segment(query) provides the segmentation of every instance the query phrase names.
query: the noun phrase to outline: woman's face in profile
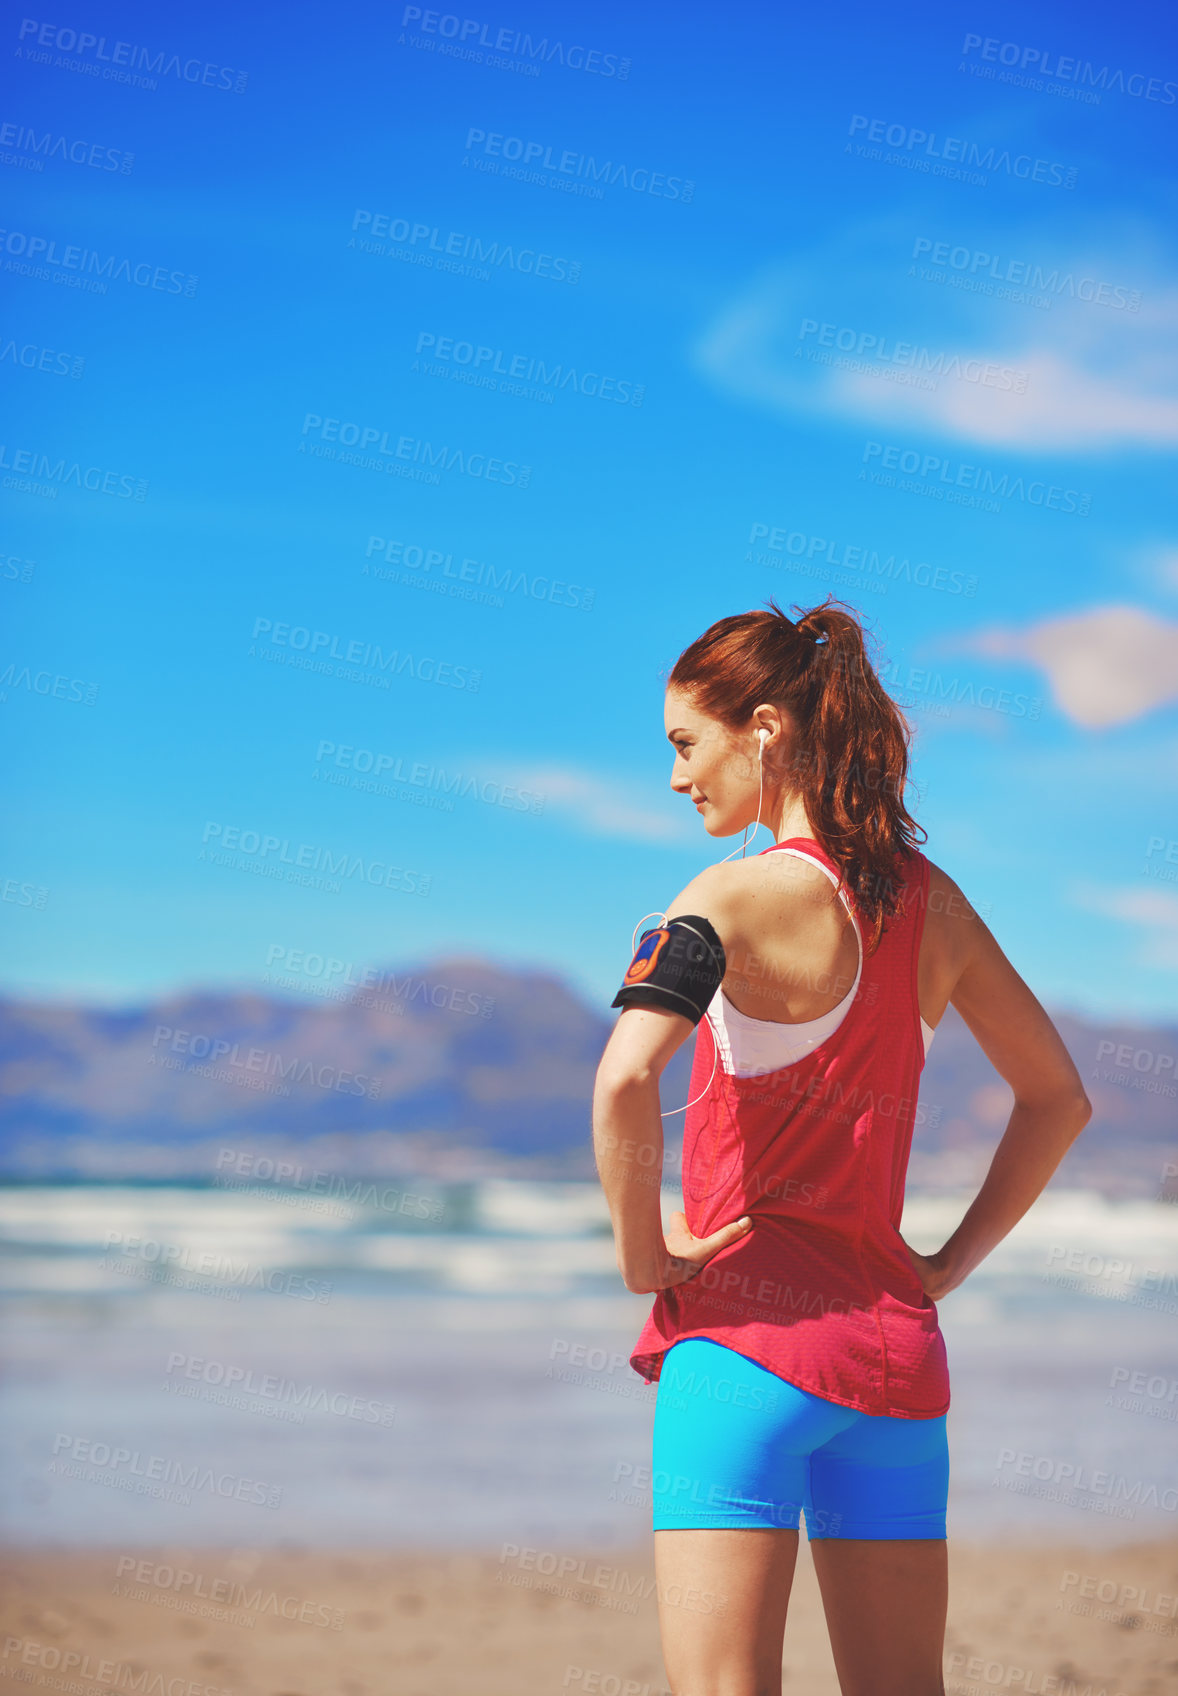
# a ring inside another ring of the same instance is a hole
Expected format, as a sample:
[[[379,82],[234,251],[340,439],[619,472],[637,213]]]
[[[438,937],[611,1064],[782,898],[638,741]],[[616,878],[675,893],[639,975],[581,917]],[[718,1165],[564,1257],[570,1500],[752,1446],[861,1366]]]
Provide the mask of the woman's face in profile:
[[[754,822],[757,810],[759,777],[754,726],[742,733],[730,729],[693,706],[688,696],[672,685],[665,695],[665,728],[676,754],[669,784],[676,793],[688,796],[697,808],[709,836],[728,837]]]

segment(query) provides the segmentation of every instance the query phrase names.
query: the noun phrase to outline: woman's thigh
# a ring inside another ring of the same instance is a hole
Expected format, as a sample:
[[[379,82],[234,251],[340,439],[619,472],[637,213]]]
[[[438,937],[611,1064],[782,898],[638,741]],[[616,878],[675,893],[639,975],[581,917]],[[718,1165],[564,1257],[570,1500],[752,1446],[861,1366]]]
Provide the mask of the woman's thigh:
[[[817,1397],[711,1339],[686,1339],[667,1351],[659,1381],[652,1460],[653,1525],[663,1650],[672,1690],[692,1696],[749,1696],[778,1691],[784,1630],[803,1511],[844,1696],[940,1696],[947,1589],[945,1530],[948,1460],[945,1420],[916,1421],[868,1416]]]
[[[811,1541],[810,1545],[842,1696],[941,1696],[945,1689],[942,1674],[948,1590],[946,1541],[937,1539],[867,1540],[831,1538]]]
[[[864,1415],[811,1454],[805,1507],[807,1531],[843,1696],[940,1696],[947,1603],[946,1505],[950,1465],[945,1418],[909,1420]]]
[[[661,1530],[654,1532],[656,1579],[663,1658],[670,1690],[678,1696],[779,1696],[785,1624],[798,1547],[797,1530],[697,1529]]]
[[[664,1660],[672,1690],[691,1696],[776,1696],[780,1689],[783,1635],[798,1546],[798,1525],[805,1496],[809,1451],[855,1418],[854,1414],[803,1391],[740,1354],[708,1339],[686,1339],[669,1349],[660,1374],[652,1451],[652,1486],[656,1576]]]

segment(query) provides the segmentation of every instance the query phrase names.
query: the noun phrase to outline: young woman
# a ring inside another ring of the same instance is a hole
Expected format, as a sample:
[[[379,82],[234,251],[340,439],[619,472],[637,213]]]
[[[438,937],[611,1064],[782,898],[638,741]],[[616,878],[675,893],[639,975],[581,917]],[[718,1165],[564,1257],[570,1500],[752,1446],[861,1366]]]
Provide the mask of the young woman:
[[[626,1288],[657,1295],[630,1362],[648,1383],[658,1380],[652,1458],[656,1571],[665,1666],[675,1696],[778,1696],[785,1621],[803,1512],[843,1696],[940,1696],[946,1611],[947,1363],[935,1304],[961,1283],[1030,1208],[1092,1112],[1078,1073],[1049,1017],[954,882],[916,848],[917,826],[904,806],[910,731],[873,671],[854,612],[831,599],[793,622],[777,606],[719,620],[680,655],[666,689],[666,732],[676,751],[670,786],[695,804],[712,838],[767,822],[777,840],[760,854],[710,865],[671,903],[663,924],[645,933],[614,1004],[623,1008],[598,1068],[593,1141]],[[1012,1114],[979,1193],[944,1246],[928,1257],[910,1249],[898,1231],[921,1069],[936,1026],[951,1001],[1015,1096]],[[672,1055],[698,1027],[683,1146],[683,1210],[661,1219],[662,1129],[658,1078]]]

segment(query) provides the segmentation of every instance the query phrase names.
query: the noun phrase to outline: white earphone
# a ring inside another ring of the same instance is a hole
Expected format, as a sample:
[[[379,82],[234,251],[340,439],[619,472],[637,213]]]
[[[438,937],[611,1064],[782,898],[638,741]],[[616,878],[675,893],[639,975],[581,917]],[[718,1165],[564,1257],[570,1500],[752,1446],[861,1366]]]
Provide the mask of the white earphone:
[[[763,801],[764,772],[763,761],[765,747],[771,733],[767,728],[761,727],[757,730],[758,750],[758,761],[760,780],[757,814],[752,826],[753,831],[761,824],[760,814]],[[741,859],[745,857],[747,848],[749,827],[746,826],[740,849]],[[734,849],[729,855],[716,864],[726,863],[738,850]]]

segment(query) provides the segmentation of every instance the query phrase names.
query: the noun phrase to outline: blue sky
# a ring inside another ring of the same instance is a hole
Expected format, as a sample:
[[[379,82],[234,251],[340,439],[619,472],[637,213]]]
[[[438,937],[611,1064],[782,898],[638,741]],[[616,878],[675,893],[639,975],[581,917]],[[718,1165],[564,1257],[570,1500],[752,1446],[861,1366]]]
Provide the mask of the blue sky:
[[[913,803],[933,857],[962,885],[1043,1001],[1108,1019],[1172,1017],[1178,973],[1178,574],[1175,209],[1178,39],[1162,9],[1084,17],[1063,6],[798,9],[482,6],[468,15],[393,6],[97,8],[77,25],[96,45],[5,24],[3,383],[7,392],[0,589],[8,602],[1,666],[8,795],[1,910],[7,992],[119,1003],[187,987],[249,985],[300,951],[376,968],[472,953],[558,972],[604,1009],[629,956],[632,927],[724,851],[669,788],[660,676],[707,623],[775,596],[788,608],[840,595],[861,611],[915,730]],[[354,868],[331,888],[287,880],[328,853]],[[352,657],[352,676],[307,668],[314,654]],[[452,468],[421,480],[423,444]],[[54,280],[105,274],[105,293]],[[360,437],[375,468],[339,458]]]

